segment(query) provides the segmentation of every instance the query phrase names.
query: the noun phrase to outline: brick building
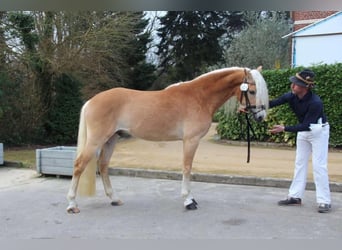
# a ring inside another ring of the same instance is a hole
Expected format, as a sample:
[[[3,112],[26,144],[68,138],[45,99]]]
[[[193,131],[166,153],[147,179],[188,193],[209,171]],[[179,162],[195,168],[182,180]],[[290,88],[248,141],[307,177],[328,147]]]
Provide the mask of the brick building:
[[[308,25],[312,24],[325,18],[337,12],[338,11],[292,11],[290,14],[292,19],[294,23],[293,31],[296,31]]]
[[[321,64],[330,64],[342,62],[342,51],[341,47],[342,41],[342,12],[336,11],[291,11],[291,17],[293,21],[293,32],[284,36],[283,38],[291,38],[291,67],[303,66],[307,66]]]

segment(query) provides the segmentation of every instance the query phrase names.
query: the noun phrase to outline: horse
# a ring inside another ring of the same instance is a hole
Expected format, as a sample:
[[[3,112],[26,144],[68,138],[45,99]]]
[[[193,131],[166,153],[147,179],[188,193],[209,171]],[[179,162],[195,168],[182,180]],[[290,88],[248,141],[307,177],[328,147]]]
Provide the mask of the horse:
[[[211,71],[197,77],[192,80],[174,84],[164,89],[156,91],[141,91],[119,87],[110,89],[99,93],[87,101],[82,107],[80,115],[76,157],[70,186],[67,196],[68,203],[67,213],[79,213],[80,211],[76,202],[76,194],[95,195],[95,183],[97,169],[102,179],[105,193],[111,201],[111,205],[115,206],[124,204],[112,188],[108,173],[108,166],[116,143],[121,135],[128,134],[134,137],[154,141],[166,141],[183,140],[183,163],[181,187],[181,195],[184,200],[184,208],[191,210],[197,209],[198,204],[191,193],[190,180],[193,160],[201,138],[206,135],[211,125],[214,113],[229,99],[235,96],[239,102],[239,110],[251,113],[256,121],[263,121],[267,115],[268,103],[268,92],[266,83],[260,72],[261,68],[253,69],[238,67],[231,67]]]

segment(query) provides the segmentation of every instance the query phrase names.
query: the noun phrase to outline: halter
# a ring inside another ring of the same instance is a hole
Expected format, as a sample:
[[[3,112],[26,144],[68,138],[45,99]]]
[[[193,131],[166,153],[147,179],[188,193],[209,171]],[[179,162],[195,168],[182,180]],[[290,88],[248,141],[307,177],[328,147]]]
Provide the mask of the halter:
[[[245,99],[245,105],[244,110],[250,112],[254,114],[256,114],[261,111],[266,109],[265,106],[266,105],[251,105],[248,94],[252,95],[256,95],[256,93],[255,91],[251,91],[249,88],[250,85],[255,85],[255,83],[253,82],[248,82],[247,75],[247,71],[248,70],[244,69],[245,75],[244,81],[241,83],[240,88],[241,92],[240,99],[240,106],[244,97]],[[260,108],[260,110],[256,112],[253,112],[252,109],[257,109],[255,108]]]

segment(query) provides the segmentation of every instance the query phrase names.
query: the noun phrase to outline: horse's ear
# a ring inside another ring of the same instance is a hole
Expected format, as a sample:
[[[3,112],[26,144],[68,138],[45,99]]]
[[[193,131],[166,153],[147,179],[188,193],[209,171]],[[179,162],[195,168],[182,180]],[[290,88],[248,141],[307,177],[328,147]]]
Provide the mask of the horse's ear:
[[[262,70],[262,65],[261,65],[257,67],[257,69],[260,73]]]

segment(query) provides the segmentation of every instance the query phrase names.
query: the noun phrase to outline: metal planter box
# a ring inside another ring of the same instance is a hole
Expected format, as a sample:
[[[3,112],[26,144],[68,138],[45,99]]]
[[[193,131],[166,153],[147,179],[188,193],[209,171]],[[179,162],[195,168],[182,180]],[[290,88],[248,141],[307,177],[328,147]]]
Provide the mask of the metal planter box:
[[[59,146],[55,147],[42,149],[36,149],[36,167],[38,173],[47,174],[59,175],[72,176],[73,170],[74,161],[76,158],[76,147],[66,146]]]
[[[3,143],[0,143],[0,165],[3,165],[4,163],[3,148]]]

